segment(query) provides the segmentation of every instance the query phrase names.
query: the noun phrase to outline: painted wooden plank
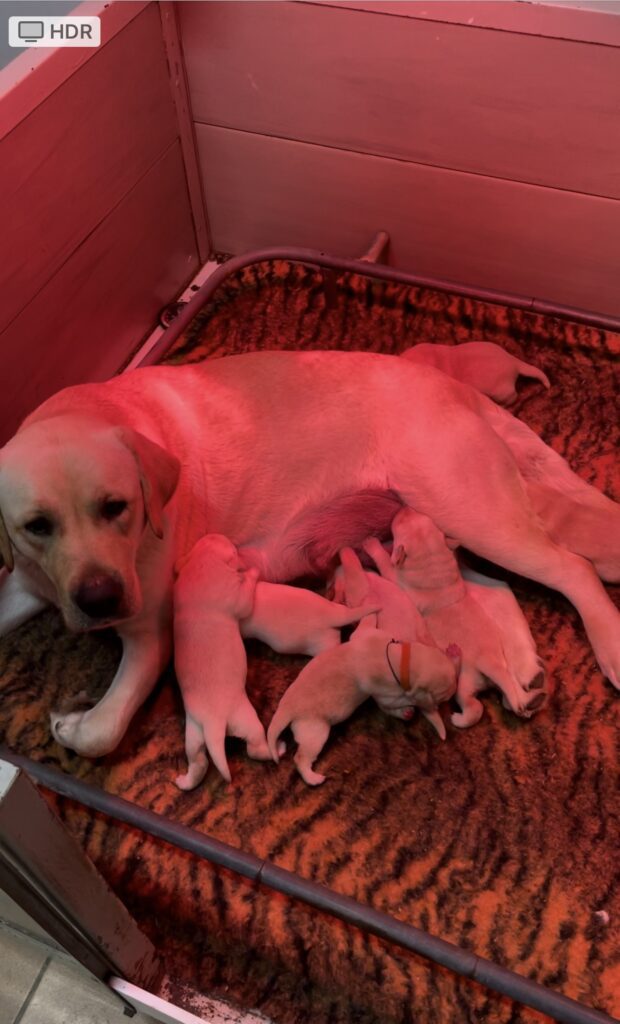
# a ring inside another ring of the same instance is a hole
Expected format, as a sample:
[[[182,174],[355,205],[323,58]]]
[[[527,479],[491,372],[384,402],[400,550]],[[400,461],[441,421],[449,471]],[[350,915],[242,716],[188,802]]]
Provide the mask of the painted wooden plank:
[[[98,16],[101,21],[101,44],[98,50],[87,48],[42,48],[30,49],[20,54],[0,71],[0,140],[28,115],[80,67],[91,59],[147,6],[148,0],[128,0],[122,3],[115,3],[108,0],[85,0],[71,12],[77,16]]]
[[[157,7],[152,4],[0,143],[0,201],[4,210],[0,240],[0,330],[6,327],[53,275],[76,248],[176,138],[177,130]]]
[[[620,202],[315,146],[227,129],[198,125],[198,143],[209,202],[211,231],[216,249],[233,253],[269,245],[304,245],[348,256],[361,252],[378,229],[385,229],[390,234],[390,263],[411,272],[514,293],[616,316],[620,315]]]
[[[94,974],[98,966],[113,965],[116,971],[144,986],[157,985],[162,974],[162,964],[153,944],[140,930],[126,908],[98,872],[78,841],[65,827],[28,775],[5,760],[0,760],[0,862],[3,878],[11,879],[14,887],[27,892],[39,924],[46,927],[51,920],[50,935],[60,943],[72,932],[73,944],[68,950],[90,969],[89,957],[94,953]],[[15,1019],[21,1020],[25,1008],[30,1004],[27,999]],[[3,1023],[8,1024],[7,1016],[3,1013]],[[67,926],[72,921],[76,927]]]
[[[421,20],[383,16],[360,11],[302,3],[217,3],[180,3],[182,34],[195,120],[200,122],[482,174],[606,196],[620,197],[620,49]]]
[[[542,2],[489,2],[485,0],[300,0],[324,6],[348,8],[395,16],[483,27],[526,34],[591,42],[615,46],[620,46],[620,3],[615,0],[601,0],[600,4],[566,4],[566,0],[561,0],[561,6],[547,6],[551,1]]]
[[[161,18],[162,32],[169,72],[169,80],[176,114],[177,124],[183,155],[189,194],[200,259],[203,263],[207,261],[212,250],[209,234],[207,214],[201,176],[198,161],[195,134],[177,16],[177,5],[171,0],[162,0],[158,5]]]
[[[176,140],[167,152],[79,248],[11,325],[0,336],[3,396],[0,412],[0,444],[7,440],[26,413],[59,388],[85,380],[103,380],[122,366],[153,326],[159,310],[173,298],[197,269],[198,259],[180,146]]]

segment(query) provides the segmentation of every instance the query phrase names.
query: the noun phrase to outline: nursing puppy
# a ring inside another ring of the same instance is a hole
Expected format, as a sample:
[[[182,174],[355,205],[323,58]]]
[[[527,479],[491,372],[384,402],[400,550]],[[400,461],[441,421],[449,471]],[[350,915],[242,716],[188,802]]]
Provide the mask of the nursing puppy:
[[[392,528],[394,543],[391,559],[377,539],[369,539],[364,546],[381,571],[405,588],[423,614],[432,635],[440,647],[452,643],[459,644],[462,654],[456,697],[462,712],[451,715],[452,724],[461,727],[471,726],[481,718],[484,709],[476,694],[488,688],[490,681],[501,690],[507,707],[522,717],[529,717],[545,701],[545,695],[539,688],[530,692],[519,684],[511,672],[502,644],[502,636],[495,623],[467,591],[456,560],[443,535],[429,518],[409,509],[403,509],[395,518]],[[540,666],[537,667],[536,687],[540,684]]]
[[[8,632],[50,603],[59,607],[69,628],[78,631],[115,627],[121,639],[124,653],[109,690],[94,708],[52,716],[52,730],[57,741],[89,757],[113,751],[168,661],[171,647],[173,568],[204,533],[222,533],[237,546],[245,567],[256,566],[262,579],[282,583],[309,573],[324,577],[341,547],[359,545],[366,535],[384,535],[399,505],[413,506],[431,518],[443,533],[480,556],[562,592],[578,608],[603,674],[620,687],[620,616],[592,567],[587,539],[579,555],[550,537],[528,498],[528,483],[543,484],[570,497],[580,511],[591,511],[618,525],[607,533],[607,551],[620,557],[620,507],[584,482],[526,426],[483,395],[428,366],[370,352],[253,352],[184,366],[160,366],[135,370],[106,382],[67,388],[40,405],[0,453],[0,552],[6,568],[0,573],[0,631]]]
[[[374,572],[366,572],[353,548],[343,548],[340,552],[340,566],[335,572],[329,589],[334,599],[350,606],[359,606],[367,610],[367,614],[352,633],[352,638],[369,629],[379,629],[408,642],[418,642],[436,646],[428,627],[414,603],[404,590],[394,582]]]
[[[517,399],[516,382],[519,376],[537,379],[548,389],[550,385],[549,379],[542,370],[515,357],[496,344],[488,342],[469,342],[454,346],[429,343],[420,343],[404,351],[401,356],[411,361],[433,366],[458,380],[475,388],[499,403],[507,404]]]
[[[538,655],[535,642],[526,619],[509,585],[503,581],[492,578],[478,572],[460,563],[460,571],[464,581],[467,593],[495,624],[500,633],[503,652],[510,671],[523,690],[540,689],[544,686],[545,678],[544,664]]]
[[[305,588],[259,581],[256,586],[252,611],[249,616],[240,621],[241,637],[261,640],[278,653],[307,655],[312,657],[341,643],[341,629],[377,612],[378,604],[364,604],[359,607],[348,607],[343,604],[336,604]]]
[[[456,686],[455,662],[436,648],[421,644],[400,643],[383,631],[372,628],[334,649],[322,653],[308,663],[282,697],[267,731],[267,740],[273,760],[278,762],[282,749],[278,742],[280,734],[290,725],[298,747],[295,758],[297,769],[308,785],[318,785],[325,781],[325,776],[314,771],[313,766],[328,738],[331,726],[346,720],[366,699],[372,697],[383,711],[395,717],[410,719],[416,707],[429,714],[437,713],[438,705],[452,696]]]
[[[175,780],[180,789],[190,790],[201,782],[208,768],[207,752],[223,777],[230,782],[231,776],[225,753],[225,739],[227,735],[245,739],[249,756],[259,759],[270,758],[263,728],[246,694],[247,658],[239,630],[239,621],[251,612],[258,573],[256,569],[239,570],[236,548],[222,535],[208,535],[199,541],[178,567],[178,574],[174,587],[174,654],[175,668],[186,712],[186,750],[189,771]]]

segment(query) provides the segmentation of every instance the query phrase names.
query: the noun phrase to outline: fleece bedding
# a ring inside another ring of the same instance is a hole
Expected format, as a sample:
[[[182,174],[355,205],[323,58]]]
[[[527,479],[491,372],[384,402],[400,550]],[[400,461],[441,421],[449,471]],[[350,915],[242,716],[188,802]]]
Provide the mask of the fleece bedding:
[[[305,786],[288,755],[279,766],[250,761],[242,745],[230,742],[231,785],[212,770],[197,791],[182,794],[172,781],[183,765],[183,712],[172,668],[166,672],[115,753],[92,762],[58,746],[49,735],[48,713],[82,689],[95,697],[106,691],[121,653],[114,633],[69,636],[57,612],[48,610],[0,641],[0,736],[13,750],[60,769],[394,915],[615,1016],[620,1016],[620,849],[619,755],[620,695],[600,675],[576,612],[561,596],[481,562],[480,567],[512,584],[546,664],[550,697],[545,709],[530,721],[515,719],[493,692],[484,695],[485,715],[477,726],[461,732],[449,724],[444,744],[422,718],[409,724],[386,717],[368,704],[333,732],[319,763],[328,780],[316,790]],[[549,1024],[549,1019],[412,955],[68,801],[48,794],[57,812],[164,957],[170,976],[268,1015],[278,1024],[461,1024]],[[417,341],[456,343],[485,338],[544,368],[552,383],[549,393],[535,382],[525,383],[513,411],[562,454],[583,477],[620,501],[619,335],[553,318],[445,294],[346,275],[326,281],[319,270],[278,262],[247,268],[223,285],[166,358],[177,363],[266,348],[356,348],[397,354]],[[249,644],[248,693],[265,725],[305,659],[279,656],[256,642]],[[609,587],[612,599],[620,605],[620,587]]]

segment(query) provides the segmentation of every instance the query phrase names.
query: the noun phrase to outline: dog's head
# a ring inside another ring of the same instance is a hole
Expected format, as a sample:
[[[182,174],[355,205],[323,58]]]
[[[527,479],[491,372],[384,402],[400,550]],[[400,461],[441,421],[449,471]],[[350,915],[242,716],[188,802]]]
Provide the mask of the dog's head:
[[[164,527],[163,510],[176,488],[180,466],[178,460],[139,432],[83,417],[65,415],[35,422],[21,429],[0,453],[0,553],[9,571],[17,563],[34,579],[45,597],[59,606],[68,628],[80,631],[116,624],[137,614],[143,602],[136,566],[138,551],[145,529],[161,539]]]

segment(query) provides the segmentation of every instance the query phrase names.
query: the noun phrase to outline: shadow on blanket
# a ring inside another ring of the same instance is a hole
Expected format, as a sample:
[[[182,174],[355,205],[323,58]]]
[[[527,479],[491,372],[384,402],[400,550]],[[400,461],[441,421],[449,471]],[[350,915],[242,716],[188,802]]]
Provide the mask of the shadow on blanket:
[[[485,695],[486,713],[480,724],[463,733],[448,725],[448,742],[442,745],[423,719],[408,725],[367,706],[334,731],[320,763],[329,771],[326,785],[311,791],[297,775],[290,756],[277,766],[249,761],[240,745],[229,748],[233,783],[229,788],[212,769],[200,789],[184,795],[172,783],[183,764],[182,709],[171,672],[163,679],[115,754],[91,764],[51,741],[47,713],[71,692],[103,693],[114,672],[120,649],[113,635],[68,636],[57,614],[48,611],[0,642],[0,731],[10,747],[339,890],[617,1016],[620,1012],[620,907],[618,765],[620,698],[599,674],[576,614],[562,598],[524,580],[510,579],[547,665],[551,695],[547,707],[530,722],[520,721],[503,709],[496,695]],[[530,1024],[548,1019],[295,903],[60,799],[53,799],[60,816],[166,958],[169,974],[263,1011],[282,1024],[312,1020],[314,1024],[442,1024],[449,1021]],[[327,308],[319,273],[280,263],[247,269],[222,289],[181,340],[168,361],[185,361],[262,348],[360,348],[396,353],[418,341],[492,340],[542,367],[552,381],[551,392],[527,383],[514,410],[586,478],[620,501],[618,392],[619,336],[541,316],[415,289],[344,277]],[[304,661],[250,645],[248,690],[264,724]]]

